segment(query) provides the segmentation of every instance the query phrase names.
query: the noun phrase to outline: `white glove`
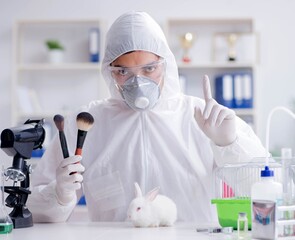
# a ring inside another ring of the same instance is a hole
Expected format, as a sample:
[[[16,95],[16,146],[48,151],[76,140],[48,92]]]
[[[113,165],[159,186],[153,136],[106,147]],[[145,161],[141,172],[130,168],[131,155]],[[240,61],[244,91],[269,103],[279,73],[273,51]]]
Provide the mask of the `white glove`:
[[[209,78],[206,74],[203,79],[203,90],[205,102],[205,107],[202,115],[202,113],[200,108],[196,106],[195,108],[195,112],[194,116],[199,126],[208,138],[209,137],[217,146],[226,146],[234,142],[237,136],[236,131],[235,116],[235,112],[232,110],[219,104],[212,98]]]
[[[81,174],[85,169],[83,165],[80,162],[82,158],[81,156],[77,155],[75,155],[62,160],[61,164],[59,166],[56,171],[56,192],[57,198],[60,204],[65,205],[69,203],[74,199],[76,194],[76,190],[80,189],[81,187],[81,182],[83,181],[83,177]]]

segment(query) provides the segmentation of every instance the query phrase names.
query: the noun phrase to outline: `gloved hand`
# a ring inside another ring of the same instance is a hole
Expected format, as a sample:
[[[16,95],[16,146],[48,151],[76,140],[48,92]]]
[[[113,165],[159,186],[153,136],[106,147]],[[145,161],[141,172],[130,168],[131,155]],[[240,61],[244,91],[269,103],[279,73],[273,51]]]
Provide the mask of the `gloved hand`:
[[[72,201],[74,198],[77,190],[81,188],[81,182],[83,181],[83,177],[81,174],[85,169],[83,165],[80,162],[82,158],[81,156],[75,155],[76,156],[71,156],[62,160],[61,164],[59,166],[56,171],[56,193],[58,201],[63,205],[65,205]]]
[[[205,107],[203,113],[199,107],[195,106],[195,112],[194,116],[199,126],[208,138],[209,137],[217,146],[226,146],[234,142],[237,136],[236,131],[235,116],[235,112],[232,110],[219,104],[212,98],[209,78],[206,74],[203,79],[203,90],[205,102]]]

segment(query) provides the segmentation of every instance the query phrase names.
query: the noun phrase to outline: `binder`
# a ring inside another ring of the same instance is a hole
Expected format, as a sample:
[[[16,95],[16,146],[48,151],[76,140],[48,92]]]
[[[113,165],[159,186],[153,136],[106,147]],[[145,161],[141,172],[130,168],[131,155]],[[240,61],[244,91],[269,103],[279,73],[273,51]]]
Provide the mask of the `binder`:
[[[252,76],[249,74],[244,74],[243,77],[243,107],[246,108],[253,108],[253,83]]]
[[[224,74],[226,75],[221,75],[216,77],[215,82],[215,98],[218,103],[229,108],[233,108],[234,107],[233,96],[233,76],[230,74]]]
[[[100,58],[99,53],[99,29],[97,28],[91,28],[89,32],[89,44],[90,62],[99,62]]]
[[[215,78],[215,98],[218,103],[225,106],[229,108],[253,108],[253,85],[252,74],[245,72],[239,73],[228,73],[220,75]]]
[[[180,74],[179,77],[180,88],[182,93],[186,93],[186,77],[185,76]]]
[[[243,76],[239,74],[235,74],[234,77],[234,108],[243,108]]]

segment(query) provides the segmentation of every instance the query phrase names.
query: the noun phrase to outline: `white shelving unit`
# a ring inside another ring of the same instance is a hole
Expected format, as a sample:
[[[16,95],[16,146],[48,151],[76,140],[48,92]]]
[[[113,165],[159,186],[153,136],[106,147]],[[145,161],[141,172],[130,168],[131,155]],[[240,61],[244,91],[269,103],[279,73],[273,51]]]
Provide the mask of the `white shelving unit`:
[[[256,131],[256,90],[255,86],[256,78],[256,72],[259,56],[259,40],[258,35],[254,29],[254,23],[252,19],[214,19],[209,19],[168,19],[166,26],[166,34],[170,47],[176,58],[179,69],[179,74],[185,78],[185,87],[184,92],[189,95],[203,97],[202,86],[202,81],[203,75],[207,74],[210,79],[213,97],[215,94],[215,78],[220,75],[225,74],[248,73],[252,75],[253,93],[253,108],[233,108],[239,116],[253,126]],[[181,42],[181,37],[188,32],[192,34],[194,40],[189,51],[190,62],[185,62],[182,60],[184,52]],[[232,33],[236,33],[237,39],[235,44],[236,54],[236,61],[228,61],[228,45],[227,36]]]
[[[89,50],[89,33],[90,29],[94,28],[99,30],[98,48],[100,60],[103,54],[103,49],[104,23],[98,19],[80,19],[54,20],[21,20],[15,23],[14,28],[13,45],[14,49],[13,53],[14,57],[12,87],[12,118],[13,124],[23,123],[26,119],[44,118],[51,121],[53,116],[58,113],[66,115],[68,112],[72,111],[94,99],[99,99],[107,97],[109,93],[106,85],[101,76],[100,66],[100,62],[91,62]],[[45,42],[52,39],[57,40],[65,47],[64,60],[62,63],[53,64],[48,61],[48,52]]]

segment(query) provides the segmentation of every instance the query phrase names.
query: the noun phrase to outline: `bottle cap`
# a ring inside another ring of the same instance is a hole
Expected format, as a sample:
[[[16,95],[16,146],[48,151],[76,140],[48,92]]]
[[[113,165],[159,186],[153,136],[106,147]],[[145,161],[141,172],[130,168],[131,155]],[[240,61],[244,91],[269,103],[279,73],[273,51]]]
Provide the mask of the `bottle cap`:
[[[261,177],[273,177],[274,175],[274,171],[269,169],[269,166],[265,166],[265,169],[261,171]]]
[[[246,217],[247,215],[247,213],[243,212],[239,212],[239,217]]]

